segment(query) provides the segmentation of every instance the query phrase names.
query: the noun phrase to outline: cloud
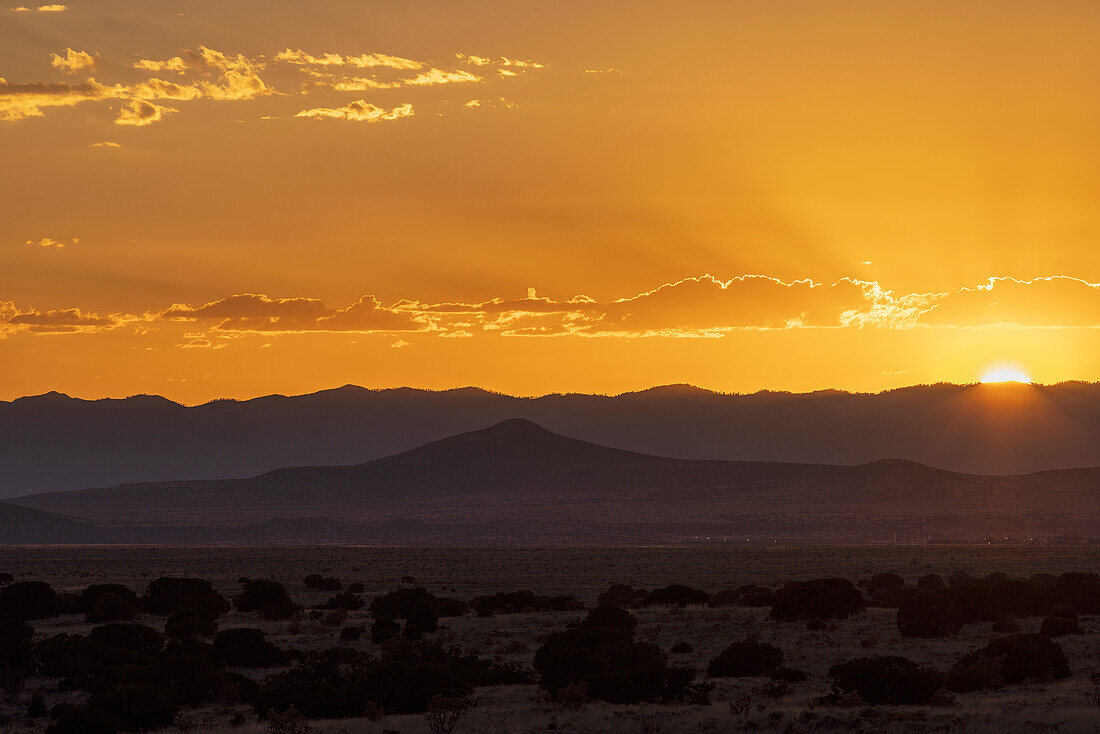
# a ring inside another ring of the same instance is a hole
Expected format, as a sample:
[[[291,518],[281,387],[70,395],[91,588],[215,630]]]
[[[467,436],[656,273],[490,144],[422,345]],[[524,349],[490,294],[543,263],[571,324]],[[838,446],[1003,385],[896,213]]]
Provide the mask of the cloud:
[[[1000,325],[1011,325],[1034,328],[1053,327],[1100,327],[1100,284],[1067,276],[1052,276],[1027,280],[997,277],[990,278],[986,283],[938,296],[935,308],[923,316],[920,321],[923,325],[936,326],[974,327]]]
[[[118,116],[115,120],[115,124],[125,126],[136,126],[140,127],[153,124],[161,120],[167,115],[179,111],[173,108],[159,105],[143,100],[132,100],[120,108]]]
[[[33,117],[42,117],[44,109],[54,107],[66,107],[89,101],[108,99],[119,94],[120,88],[99,84],[93,77],[81,84],[35,82],[22,84],[10,84],[4,79],[0,77],[0,121],[15,121]]]
[[[392,55],[376,53],[369,53],[347,56],[335,53],[326,53],[316,56],[304,52],[300,49],[294,50],[288,48],[274,56],[276,61],[302,66],[345,66],[357,68],[386,68],[402,70],[414,70],[422,68],[425,64],[419,61]]]
[[[481,82],[483,78],[466,70],[448,71],[432,68],[427,71],[422,72],[413,77],[391,81],[380,81],[372,78],[360,77],[350,77],[331,82],[331,87],[338,91],[365,91],[369,89],[391,89],[412,86],[434,86],[447,84]]]
[[[48,4],[39,6],[33,8],[24,6],[20,6],[11,8],[11,12],[38,12],[55,13],[67,11],[67,6],[62,4]]]
[[[261,294],[240,294],[196,307],[180,304],[173,306],[161,314],[161,318],[176,321],[215,322],[213,329],[224,332],[273,332],[292,333],[316,331],[321,332],[355,332],[359,333],[424,331],[431,327],[428,320],[403,310],[402,304],[386,307],[373,296],[365,296],[345,309],[330,309],[320,299],[305,298],[273,299]]]
[[[94,69],[98,63],[96,58],[89,53],[84,51],[76,51],[71,48],[67,48],[64,57],[56,53],[51,53],[51,66],[61,70],[66,73],[74,74],[83,71]]]
[[[1100,328],[1100,284],[1065,276],[1019,280],[995,277],[983,284],[942,293],[896,293],[876,282],[845,277],[833,283],[819,283],[806,279],[787,281],[763,275],[744,275],[724,280],[704,275],[663,284],[644,292],[612,300],[598,300],[582,294],[568,298],[540,297],[533,288],[520,298],[499,297],[480,302],[427,302],[407,298],[387,305],[369,294],[344,307],[331,307],[315,297],[275,298],[259,294],[238,294],[200,305],[177,304],[163,310],[151,309],[142,315],[118,314],[99,315],[78,308],[41,312],[0,301],[0,334],[87,332],[114,328],[125,323],[185,327],[183,347],[209,347],[226,338],[244,334],[333,333],[389,334],[422,333],[436,337],[468,337],[719,338],[738,331],[817,329],[1016,328]],[[27,243],[44,247],[61,246],[57,240],[45,238]]]
[[[403,340],[398,340],[398,341],[391,343],[390,346],[391,349],[402,349],[406,347],[411,346],[410,342]]]
[[[412,105],[407,103],[389,110],[364,101],[358,100],[338,108],[316,108],[299,111],[295,116],[300,118],[327,119],[374,123],[385,120],[396,120],[414,115]]]
[[[102,141],[90,144],[89,147],[98,148],[116,149],[123,147],[119,143],[111,141]]]
[[[64,248],[67,246],[65,242],[48,237],[43,237],[38,240],[26,240],[25,244],[32,245],[44,248]],[[69,244],[74,245],[79,244],[79,238],[73,238]]]

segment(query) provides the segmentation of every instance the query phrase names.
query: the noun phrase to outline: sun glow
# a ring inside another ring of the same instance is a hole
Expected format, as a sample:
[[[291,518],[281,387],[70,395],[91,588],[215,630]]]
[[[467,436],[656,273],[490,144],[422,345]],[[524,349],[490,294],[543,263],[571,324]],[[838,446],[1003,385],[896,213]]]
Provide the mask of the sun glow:
[[[1031,384],[1032,381],[1029,376],[1019,370],[1011,368],[999,368],[990,371],[984,374],[981,379],[981,383],[985,384],[996,383],[1014,383]]]

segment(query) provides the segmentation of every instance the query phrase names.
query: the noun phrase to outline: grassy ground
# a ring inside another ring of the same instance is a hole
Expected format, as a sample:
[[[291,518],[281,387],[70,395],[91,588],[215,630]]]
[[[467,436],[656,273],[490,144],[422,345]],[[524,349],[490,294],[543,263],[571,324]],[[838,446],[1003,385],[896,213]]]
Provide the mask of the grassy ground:
[[[973,546],[843,547],[837,548],[548,549],[544,550],[301,548],[265,549],[25,548],[0,550],[0,570],[48,582],[60,590],[74,590],[95,582],[125,583],[140,593],[153,577],[186,573],[212,579],[225,595],[238,591],[238,576],[272,577],[285,583],[296,601],[311,607],[332,594],[306,589],[300,580],[308,573],[322,573],[366,584],[368,596],[393,589],[406,574],[437,593],[467,599],[478,594],[527,588],[543,593],[573,593],[590,605],[612,581],[650,587],[676,582],[713,590],[747,583],[778,585],[786,580],[835,575],[855,580],[883,570],[900,573],[910,583],[924,573],[965,570],[977,575],[1000,570],[1014,575],[1100,569],[1100,549]],[[639,624],[636,637],[668,649],[682,640],[693,646],[693,653],[671,656],[672,664],[701,670],[724,647],[751,634],[784,650],[784,664],[811,672],[811,677],[777,700],[764,695],[760,679],[719,680],[708,706],[614,706],[595,702],[572,708],[550,703],[537,685],[479,689],[474,705],[459,722],[456,732],[635,732],[646,733],[754,731],[979,732],[1100,732],[1100,710],[1089,675],[1100,670],[1100,618],[1081,618],[1084,634],[1060,638],[1074,675],[1067,681],[958,696],[954,707],[816,707],[812,700],[829,692],[828,668],[834,663],[863,655],[894,654],[945,670],[960,656],[995,637],[990,624],[967,625],[957,637],[945,640],[907,640],[898,636],[893,610],[873,609],[815,632],[801,624],[769,622],[761,608],[635,609]],[[584,615],[578,612],[445,618],[438,637],[487,658],[529,666],[541,639]],[[314,621],[261,622],[255,615],[231,612],[218,621],[222,630],[238,626],[262,627],[279,646],[314,650],[337,645],[339,628]],[[244,707],[185,711],[173,731],[268,732]],[[44,688],[48,705],[80,696],[58,692],[54,681],[31,681],[21,697],[5,700],[0,713],[11,717],[8,732],[43,732],[47,719],[25,720],[25,706],[31,690]],[[316,732],[430,732],[423,716],[391,716],[377,721],[349,720],[312,723]],[[38,633],[85,632],[93,626],[71,616],[35,623]],[[366,608],[350,614],[345,624],[370,624]],[[244,726],[229,727],[230,716],[239,712],[247,716]],[[1021,620],[1022,631],[1037,631],[1039,619]],[[370,641],[348,643],[371,651]],[[163,625],[162,618],[145,618],[150,625]],[[258,678],[270,671],[248,671]]]

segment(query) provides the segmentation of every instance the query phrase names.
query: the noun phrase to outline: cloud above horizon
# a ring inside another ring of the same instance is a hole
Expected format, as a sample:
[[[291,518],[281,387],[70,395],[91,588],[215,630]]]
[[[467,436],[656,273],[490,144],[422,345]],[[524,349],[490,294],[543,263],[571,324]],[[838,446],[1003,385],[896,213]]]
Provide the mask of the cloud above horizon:
[[[991,277],[987,283],[950,292],[897,294],[878,283],[846,277],[829,285],[806,280],[787,281],[763,275],[745,275],[723,280],[705,275],[663,284],[651,290],[606,302],[582,295],[560,300],[538,295],[533,288],[522,298],[496,298],[478,303],[438,302],[404,299],[388,304],[369,294],[340,309],[311,297],[275,298],[262,294],[240,294],[197,305],[180,303],[138,314],[115,313],[100,315],[78,307],[44,311],[17,308],[11,301],[0,304],[0,334],[29,333],[83,333],[115,329],[129,324],[155,327],[184,326],[192,339],[248,333],[279,334],[305,333],[416,334],[444,337],[492,336],[507,337],[664,338],[719,338],[737,331],[770,331],[808,329],[1027,328],[1100,328],[1100,284],[1065,276],[1019,280]]]
[[[51,109],[91,102],[121,101],[115,124],[146,128],[180,109],[157,103],[198,101],[243,102],[265,97],[327,95],[393,90],[402,88],[423,89],[456,84],[488,84],[490,71],[496,81],[545,68],[541,63],[502,57],[498,59],[457,54],[455,68],[439,68],[425,61],[377,52],[349,54],[326,52],[315,54],[288,48],[271,57],[226,53],[200,44],[197,50],[184,49],[177,55],[160,58],[142,58],[125,64],[133,71],[154,75],[105,84],[90,76],[81,83],[38,81],[15,83],[0,75],[0,121],[13,122],[42,117]],[[411,117],[413,107],[407,102],[391,106],[362,99],[303,108],[295,117],[370,122]],[[50,66],[56,71],[70,75],[91,72],[101,63],[98,54],[67,47],[63,53],[50,53]],[[176,75],[171,79],[161,78],[158,74]]]

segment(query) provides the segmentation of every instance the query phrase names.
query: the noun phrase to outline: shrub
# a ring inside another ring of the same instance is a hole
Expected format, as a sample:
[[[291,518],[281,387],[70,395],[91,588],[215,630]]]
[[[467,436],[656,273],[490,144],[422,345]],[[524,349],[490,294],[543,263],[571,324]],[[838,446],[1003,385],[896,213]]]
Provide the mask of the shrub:
[[[160,651],[164,646],[164,637],[160,632],[150,627],[136,623],[110,623],[92,629],[88,636],[92,641],[110,648],[148,654]]]
[[[405,626],[402,632],[402,639],[408,642],[417,642],[423,640],[424,634],[420,627],[411,622],[406,622]]]
[[[774,605],[775,601],[775,592],[766,587],[755,585],[744,585],[738,588],[738,602],[740,606],[751,607],[769,607]]]
[[[675,606],[706,605],[710,599],[707,592],[701,589],[694,589],[680,584],[673,584],[668,586],[652,590],[645,597],[642,603],[647,606],[660,605]]]
[[[56,593],[48,584],[38,581],[22,581],[12,583],[0,588],[0,618],[31,620],[49,618],[60,613],[60,604]]]
[[[28,704],[27,711],[28,718],[34,719],[42,717],[48,713],[44,698],[40,692],[35,692]]]
[[[0,687],[9,693],[14,693],[21,689],[24,681],[34,670],[36,663],[35,647],[32,643],[34,634],[33,628],[28,624],[20,620],[0,620]]]
[[[362,594],[365,590],[364,584],[358,582],[348,583],[346,590],[349,593],[358,594]]]
[[[874,595],[884,590],[901,588],[905,586],[904,580],[900,575],[893,573],[881,573],[873,575],[867,583],[868,594]]]
[[[571,595],[548,596],[535,594],[530,591],[523,590],[509,593],[502,592],[489,596],[480,596],[473,599],[470,605],[480,618],[497,614],[526,613],[552,611],[575,611],[583,608],[583,604]]]
[[[958,602],[952,597],[942,594],[921,592],[904,603],[898,608],[896,624],[899,631],[903,637],[918,638],[933,638],[953,636],[959,632],[963,624],[963,617]]]
[[[110,649],[101,643],[92,641],[88,636],[66,634],[52,636],[40,641],[36,646],[35,651],[38,661],[40,674],[45,677],[62,679],[61,688],[87,687],[95,673],[110,656]]]
[[[98,707],[86,704],[78,706],[69,704],[64,706],[57,711],[56,719],[46,730],[46,734],[115,734],[119,731],[121,724],[117,719]]]
[[[1069,635],[1076,635],[1083,634],[1080,625],[1076,617],[1062,616],[1048,616],[1042,621],[1039,634],[1051,638]]]
[[[1076,572],[1064,574],[1057,578],[1055,585],[1060,595],[1064,597],[1067,603],[1074,607],[1078,613],[1093,615],[1100,614],[1100,574]]]
[[[270,734],[313,734],[314,730],[309,723],[307,719],[300,714],[294,707],[292,707],[283,712],[273,714],[270,718],[268,730]]]
[[[346,592],[342,592],[332,597],[323,605],[319,608],[327,610],[341,609],[347,611],[354,611],[364,607],[365,603],[361,597],[355,594]]]
[[[422,632],[429,633],[435,632],[438,628],[438,616],[433,607],[426,602],[420,602],[411,610],[407,618],[407,627],[411,625],[419,628]]]
[[[631,586],[623,584],[613,584],[604,592],[599,595],[598,600],[598,605],[607,605],[623,607],[628,607],[632,606],[644,598],[644,592],[640,595]]]
[[[76,605],[77,611],[85,614],[86,621],[98,623],[134,619],[140,612],[140,601],[136,593],[124,585],[116,584],[97,584],[85,588],[78,597]]]
[[[770,644],[750,641],[745,641],[732,643],[708,664],[707,674],[712,677],[747,677],[768,675],[782,664],[783,654],[780,649]]]
[[[351,642],[360,640],[362,636],[363,630],[363,626],[347,626],[342,629],[339,636],[340,642]]]
[[[122,730],[134,732],[161,728],[172,723],[176,715],[178,708],[162,688],[151,684],[132,683],[116,686],[101,694],[92,697],[91,705],[100,709],[109,717],[118,721]]]
[[[678,655],[694,653],[694,646],[685,641],[681,641],[674,644],[670,649],[670,654]]]
[[[387,617],[381,617],[375,619],[370,628],[372,643],[378,644],[397,637],[401,632],[401,625],[396,621]]]
[[[769,672],[768,677],[774,680],[780,680],[785,682],[794,684],[803,682],[810,677],[809,673],[801,669],[785,667],[779,667]]]
[[[982,648],[969,653],[956,662],[947,676],[947,684],[951,690],[962,693],[978,690],[998,688],[1005,684],[1018,684],[1027,681],[1047,682],[1067,678],[1070,674],[1068,663],[1060,646],[1047,637],[1035,634],[1018,634],[996,640]]]
[[[551,634],[535,654],[534,666],[541,676],[541,684],[556,698],[563,689],[581,683],[585,684],[588,698],[621,704],[630,704],[651,701],[672,701],[681,699],[688,694],[694,675],[692,671],[668,667],[665,653],[654,645],[633,641],[629,633],[622,630],[602,628],[593,629],[579,628]]]
[[[836,578],[824,578],[792,585],[778,595],[769,615],[772,619],[789,622],[817,618],[845,618],[864,609],[863,597],[857,588],[847,580]]]
[[[151,582],[142,598],[142,603],[145,611],[151,614],[166,615],[185,609],[202,610],[214,619],[230,609],[230,603],[214,590],[211,582],[203,579],[191,578],[161,577]]]
[[[603,628],[618,629],[632,634],[637,626],[637,619],[626,610],[616,606],[606,605],[600,605],[588,613],[583,623],[585,628]]]
[[[725,607],[738,605],[740,596],[737,590],[731,588],[727,588],[710,595],[708,605],[712,607]]]
[[[305,577],[303,581],[304,585],[308,588],[329,591],[342,591],[343,585],[338,578],[330,577],[325,577],[318,574],[310,574]]]
[[[805,621],[805,627],[807,631],[825,631],[828,627],[828,623],[825,619],[819,618],[813,618]]]
[[[216,658],[225,665],[233,667],[272,667],[286,665],[289,661],[289,655],[285,652],[266,640],[265,634],[262,630],[250,628],[234,628],[218,632],[214,639],[213,648]]]
[[[935,693],[944,685],[944,675],[933,669],[922,667],[906,658],[894,656],[880,656],[860,658],[835,665],[830,668],[829,674],[833,679],[835,689],[841,693],[855,693],[868,705],[914,705],[927,704]]]
[[[947,586],[943,578],[937,574],[927,574],[919,578],[917,582],[917,589],[931,593],[941,592],[945,590]]]
[[[239,612],[248,612],[259,611],[272,619],[279,618],[285,619],[292,615],[295,607],[284,585],[276,581],[265,579],[251,579],[246,582],[242,592],[233,597],[233,605]]]
[[[0,572],[0,586],[6,585],[12,583],[14,580],[14,575],[9,572]]]
[[[208,638],[214,636],[217,632],[218,627],[216,622],[198,614],[193,613],[188,609],[171,613],[166,621],[164,633],[166,638],[175,639],[186,639],[198,637]]]
[[[437,597],[425,589],[417,587],[397,589],[372,600],[370,607],[371,615],[376,618],[387,617],[394,619],[405,619],[420,602],[428,603],[436,612],[439,617],[463,616],[468,606],[459,600]]]

